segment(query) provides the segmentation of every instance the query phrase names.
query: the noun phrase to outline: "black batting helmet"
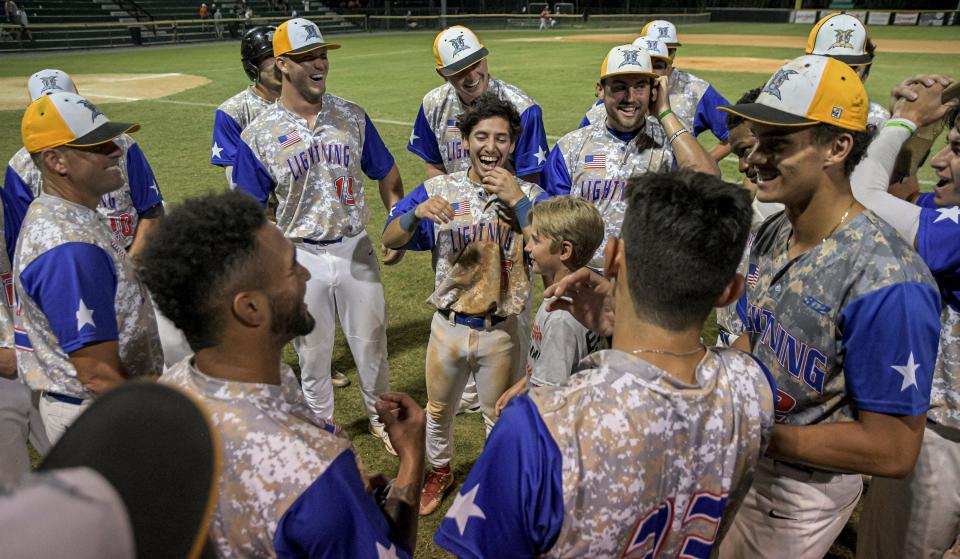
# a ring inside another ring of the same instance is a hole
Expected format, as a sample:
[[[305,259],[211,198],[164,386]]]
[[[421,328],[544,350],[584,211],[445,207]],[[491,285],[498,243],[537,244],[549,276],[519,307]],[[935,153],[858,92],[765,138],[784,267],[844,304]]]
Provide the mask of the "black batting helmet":
[[[259,77],[259,64],[264,58],[273,56],[273,44],[272,46],[273,35],[277,28],[274,26],[258,26],[252,28],[245,33],[241,42],[241,59],[243,68],[251,81],[258,81]]]

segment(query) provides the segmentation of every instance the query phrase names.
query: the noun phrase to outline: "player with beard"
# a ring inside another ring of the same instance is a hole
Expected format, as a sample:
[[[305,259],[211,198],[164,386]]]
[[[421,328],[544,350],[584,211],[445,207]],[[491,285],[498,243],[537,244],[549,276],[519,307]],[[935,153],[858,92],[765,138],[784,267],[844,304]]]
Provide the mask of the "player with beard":
[[[423,468],[424,412],[407,394],[383,393],[376,406],[400,460],[397,478],[388,489],[358,470],[359,459],[339,427],[309,409],[292,370],[281,362],[283,347],[295,337],[309,334],[316,324],[304,301],[310,272],[298,262],[296,246],[266,219],[257,202],[243,194],[230,192],[187,201],[164,221],[144,254],[142,275],[160,307],[185,334],[195,353],[168,370],[160,381],[182,389],[202,402],[222,440],[223,474],[219,481],[219,500],[210,534],[218,555],[225,557],[314,556],[338,557],[409,556],[415,547],[419,488]],[[369,493],[377,491],[379,504]]]
[[[427,413],[427,455],[432,468],[428,471],[421,499],[420,514],[429,514],[435,511],[454,482],[451,468],[454,412],[468,378],[475,377],[484,420],[489,431],[496,418],[495,406],[499,397],[513,384],[520,357],[516,317],[524,308],[530,289],[530,276],[523,249],[528,233],[527,215],[535,200],[544,193],[537,185],[516,179],[507,167],[520,133],[520,117],[515,108],[489,92],[479,98],[456,120],[467,142],[471,164],[467,170],[428,179],[395,206],[389,216],[382,240],[387,247],[432,251],[436,265],[435,290],[427,302],[435,307],[426,359]]]

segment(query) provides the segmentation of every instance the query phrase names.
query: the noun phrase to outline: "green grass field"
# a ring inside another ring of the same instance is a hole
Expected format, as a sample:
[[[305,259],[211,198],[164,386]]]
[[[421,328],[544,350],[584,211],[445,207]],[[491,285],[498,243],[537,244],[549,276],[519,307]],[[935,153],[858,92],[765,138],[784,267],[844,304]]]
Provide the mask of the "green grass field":
[[[224,188],[223,172],[209,163],[214,107],[246,85],[237,42],[189,46],[8,56],[0,68],[1,77],[26,76],[42,68],[59,68],[71,74],[110,73],[183,73],[208,77],[212,83],[159,100],[98,105],[111,119],[140,122],[143,129],[135,135],[153,167],[166,200],[174,205],[185,198]],[[383,35],[356,35],[337,37],[344,49],[331,52],[330,92],[358,103],[367,110],[399,164],[407,192],[424,179],[422,162],[404,149],[423,94],[441,83],[433,68],[432,31]],[[490,50],[490,73],[524,89],[541,103],[551,146],[558,137],[574,128],[593,99],[594,85],[603,55],[617,43],[513,42],[509,39],[539,36],[536,32],[482,31],[481,36]],[[388,334],[392,389],[408,392],[421,404],[426,404],[423,368],[431,310],[425,303],[434,283],[428,254],[409,253],[399,265],[382,270],[389,315]],[[957,71],[956,55],[884,53],[882,39],[960,40],[958,28],[871,28],[881,47],[867,86],[871,97],[885,105],[891,85],[915,73]],[[367,432],[353,362],[342,338],[338,338],[333,364],[353,379],[352,386],[336,391],[336,420],[352,434],[354,443],[368,470],[395,473],[396,461]],[[458,482],[463,482],[483,444],[483,425],[478,415],[457,417],[453,468]],[[681,27],[682,33],[769,34],[774,46],[777,36],[805,36],[809,28],[801,25],[704,24]],[[795,49],[691,45],[680,48],[677,66],[683,68],[683,56],[742,56],[787,59],[803,53]],[[695,71],[733,102],[746,90],[763,84],[769,75],[753,73]],[[9,158],[20,146],[19,127],[22,111],[0,111],[0,127],[8,132],[0,137],[0,153]],[[448,497],[439,513],[422,520],[417,557],[444,556],[431,540],[439,521],[452,499]],[[376,241],[382,228],[385,213],[375,194],[367,199],[374,212],[368,229]],[[722,168],[727,179],[738,180],[735,161],[723,161]],[[838,557],[851,556],[849,545],[834,546]],[[551,32],[558,35],[582,32],[570,28]],[[293,366],[297,362],[292,349],[284,357]],[[709,148],[714,142],[708,133],[700,137]],[[921,180],[932,180],[929,168],[921,174]]]

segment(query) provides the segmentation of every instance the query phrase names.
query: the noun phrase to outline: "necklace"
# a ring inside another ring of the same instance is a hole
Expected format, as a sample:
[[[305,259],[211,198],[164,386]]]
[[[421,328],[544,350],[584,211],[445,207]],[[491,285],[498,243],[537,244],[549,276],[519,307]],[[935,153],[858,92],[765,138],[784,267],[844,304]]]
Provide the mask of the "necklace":
[[[853,206],[857,199],[853,198],[843,214],[840,219],[834,227],[829,231],[827,235],[822,238],[820,242],[821,243],[825,242],[828,238],[832,236],[846,220]],[[788,246],[794,242],[794,232],[792,229],[790,233],[790,238],[788,242]]]
[[[705,349],[705,345],[701,337],[698,346],[694,349],[683,352],[676,352],[660,349],[646,349],[642,348],[633,350],[630,352],[635,355],[643,353],[650,353],[663,355],[667,355],[675,357],[684,357],[693,355]]]

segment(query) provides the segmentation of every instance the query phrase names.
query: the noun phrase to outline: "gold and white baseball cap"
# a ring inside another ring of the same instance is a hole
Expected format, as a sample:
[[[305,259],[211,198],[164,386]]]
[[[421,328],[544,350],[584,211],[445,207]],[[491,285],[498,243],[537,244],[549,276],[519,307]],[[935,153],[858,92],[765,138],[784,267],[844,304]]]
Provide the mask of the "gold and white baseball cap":
[[[670,57],[667,45],[662,39],[655,39],[645,36],[641,36],[634,40],[632,44],[647,50],[651,58],[661,58],[666,60],[670,60]]]
[[[755,102],[719,108],[723,111],[734,113],[750,121],[774,126],[799,127],[823,123],[854,131],[866,130],[868,106],[867,93],[860,79],[849,65],[833,58],[815,55],[806,55],[787,62],[773,75],[762,89]]]
[[[851,15],[843,13],[832,13],[818,21],[811,31],[808,40],[805,52],[809,54],[829,56],[851,65],[863,65],[872,63],[872,58],[866,51],[867,34],[863,23],[857,18]]]
[[[322,48],[331,50],[338,49],[342,46],[336,43],[329,43],[325,41],[316,24],[304,18],[293,18],[282,23],[274,32],[272,42],[274,56],[278,57],[284,55],[295,55],[304,54]]]
[[[78,92],[76,87],[70,76],[66,73],[57,69],[45,69],[33,74],[28,81],[28,91],[31,98],[31,102],[44,95],[48,95],[55,92],[62,91],[74,93]]]
[[[62,146],[75,147],[90,147],[105,143],[124,133],[134,132],[140,128],[139,124],[112,122],[88,100],[74,93],[64,92],[56,92],[42,96],[28,106],[21,124],[21,132],[23,144],[30,153],[37,153],[43,150]]]
[[[609,51],[602,64],[600,74],[600,80],[613,76],[629,74],[637,74],[654,78],[659,76],[653,71],[650,54],[646,49],[632,44],[615,46]]]
[[[445,77],[452,76],[464,70],[488,56],[488,51],[474,32],[465,26],[456,25],[445,29],[436,36],[433,48],[437,70]]]
[[[654,20],[647,23],[641,30],[641,35],[653,39],[659,39],[665,42],[668,47],[679,47],[681,44],[678,39],[676,26],[670,22],[665,20]]]

